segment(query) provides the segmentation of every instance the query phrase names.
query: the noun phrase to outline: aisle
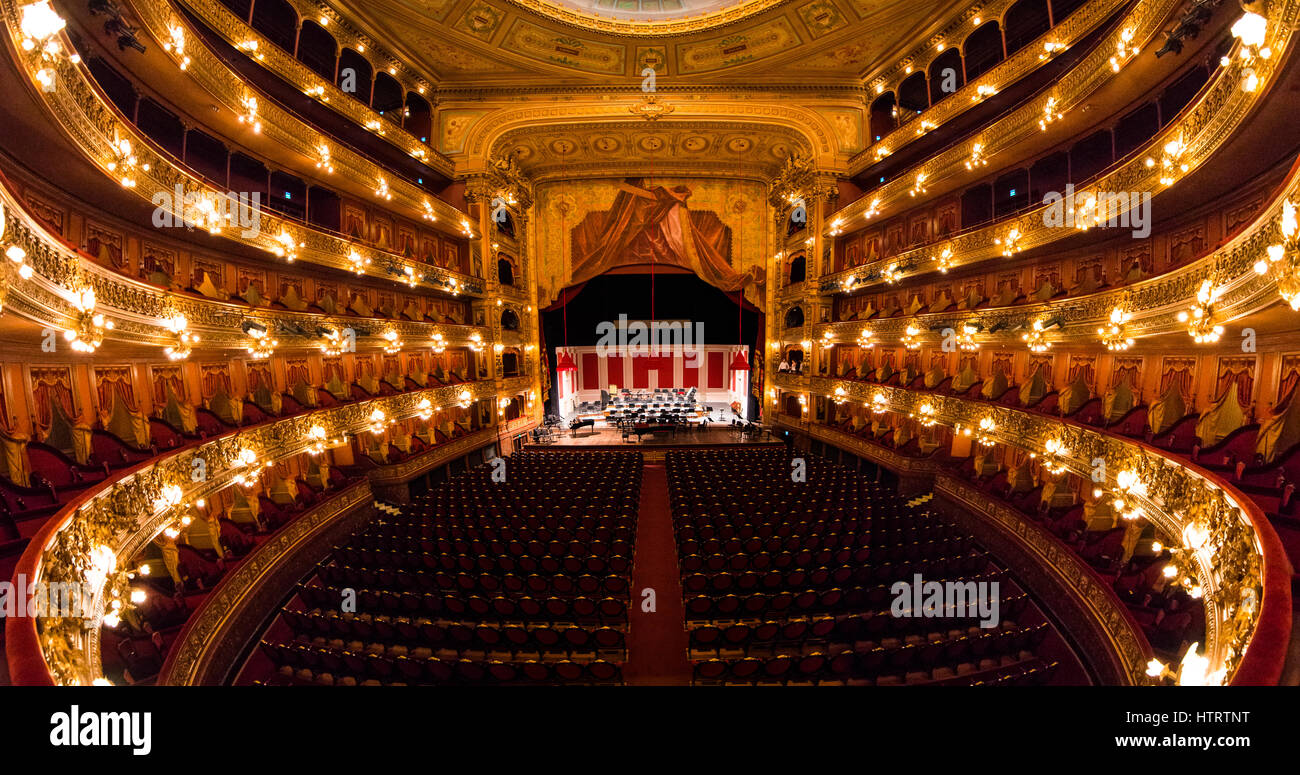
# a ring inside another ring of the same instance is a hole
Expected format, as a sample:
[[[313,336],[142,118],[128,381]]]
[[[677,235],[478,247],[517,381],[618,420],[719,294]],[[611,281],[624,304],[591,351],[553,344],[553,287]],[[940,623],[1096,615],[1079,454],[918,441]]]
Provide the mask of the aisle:
[[[666,472],[663,463],[647,464],[643,468],[630,605],[630,627],[628,635],[628,661],[624,670],[625,682],[631,685],[660,685],[689,684],[692,670],[686,657],[687,639],[684,629],[684,612],[668,492]],[[649,588],[656,592],[656,611],[650,614],[642,610],[642,591]]]

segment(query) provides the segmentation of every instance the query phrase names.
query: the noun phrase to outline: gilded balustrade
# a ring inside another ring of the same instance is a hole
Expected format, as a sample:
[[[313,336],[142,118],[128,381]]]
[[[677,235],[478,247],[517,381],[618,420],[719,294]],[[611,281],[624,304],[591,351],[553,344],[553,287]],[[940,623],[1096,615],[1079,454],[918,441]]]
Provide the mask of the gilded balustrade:
[[[1087,184],[1076,186],[1076,198],[1091,192],[1157,192],[1171,185],[1161,181],[1167,174],[1160,163],[1148,164],[1148,159],[1159,160],[1171,142],[1181,141],[1180,162],[1191,168],[1203,163],[1228,142],[1267,90],[1267,85],[1284,56],[1300,13],[1295,0],[1285,0],[1268,9],[1268,43],[1273,56],[1246,64],[1234,55],[1227,66],[1221,66],[1196,100],[1151,140],[1129,155],[1129,159]],[[933,257],[943,248],[950,250],[949,268],[1006,257],[1008,249],[1013,253],[1052,243],[1077,232],[1072,229],[1045,224],[1046,204],[1013,217],[883,259],[821,277],[823,291],[844,286],[846,282],[880,283],[885,269],[896,264],[900,279],[934,270]],[[841,230],[870,210],[915,201],[909,194],[917,173],[924,173],[927,186],[952,175],[966,174],[969,146],[962,144],[950,148],[877,191],[867,195],[832,216],[828,222]],[[985,155],[992,155],[1041,130],[1038,125],[1047,97],[1030,102],[987,128],[975,140],[982,143]],[[1064,112],[1086,97],[1093,84],[1113,75],[1108,58],[1110,52],[1103,48],[1064,78],[1052,95],[1058,111]],[[1019,233],[1011,249],[1005,243],[1012,231]],[[1154,4],[1139,4],[1138,8],[1154,9]],[[1252,89],[1243,88],[1249,82],[1255,83]]]
[[[926,134],[916,130],[923,124],[937,128],[981,103],[979,88],[993,86],[1001,90],[1034,72],[1066,48],[1073,46],[1092,34],[1097,27],[1124,4],[1127,0],[1094,0],[1077,9],[1037,39],[935,104],[913,117],[908,122],[859,151],[849,160],[849,174],[854,177],[878,161],[876,152],[884,147],[891,155]],[[927,49],[905,59],[889,73],[873,81],[872,97],[885,91],[885,82],[895,80],[894,88],[911,73],[903,72],[903,66],[910,66],[913,72],[928,68],[935,55],[935,45],[927,45]],[[1134,11],[1119,23],[1117,28],[1122,30],[1141,21]],[[1044,56],[1047,41],[1060,46],[1052,56]],[[980,13],[985,21],[997,17],[990,10]],[[1107,39],[1100,46],[1112,45],[1107,54],[1114,54],[1113,43]],[[947,46],[960,47],[955,39]],[[924,57],[927,51],[932,55],[928,58]]]
[[[73,142],[92,162],[115,180],[130,176],[134,183],[125,189],[171,214],[174,219],[192,222],[197,220],[194,206],[173,202],[169,209],[165,203],[176,198],[175,191],[202,197],[210,202],[225,202],[228,193],[199,179],[164,154],[155,150],[151,141],[123,118],[96,86],[85,64],[65,57],[52,61],[41,61],[40,49],[26,53],[21,46],[18,17],[19,7],[15,0],[5,0],[0,4],[9,32],[10,54],[29,75],[32,91]],[[245,235],[238,224],[224,226],[219,234],[271,254],[284,247],[278,236],[288,234],[297,245],[297,260],[398,282],[409,266],[425,277],[416,287],[482,295],[483,280],[402,258],[396,254],[352,243],[348,240],[259,208],[257,233]],[[136,162],[129,167],[118,164],[122,140],[129,143]],[[37,71],[53,72],[55,88],[46,91],[36,79]],[[467,216],[460,215],[460,222],[470,239],[477,239],[468,225]],[[350,257],[355,255],[370,262],[358,269]],[[57,33],[65,50],[73,50],[64,33]]]
[[[75,295],[84,287],[94,288],[98,310],[116,324],[106,339],[165,347],[176,340],[164,323],[175,315],[183,315],[205,348],[242,348],[247,338],[241,327],[251,319],[268,327],[285,348],[315,348],[321,343],[317,331],[326,328],[358,330],[358,347],[382,347],[381,332],[395,329],[402,340],[413,346],[425,345],[435,332],[441,333],[447,346],[465,346],[476,332],[484,341],[490,341],[490,328],[394,320],[384,320],[248,307],[184,294],[173,294],[125,276],[80,255],[50,235],[28,212],[8,189],[0,185],[0,234],[4,247],[17,246],[26,253],[26,263],[34,271],[30,279],[20,278],[17,264],[6,260],[0,274],[5,279],[0,298],[6,310],[58,329],[67,329],[76,318]]]
[[[386,418],[400,421],[413,418],[432,407],[446,407],[465,400],[496,398],[496,388],[489,381],[410,392],[311,412],[238,431],[151,461],[79,498],[54,517],[31,544],[18,567],[27,571],[30,582],[91,583],[97,591],[90,602],[89,615],[97,624],[106,612],[106,593],[125,570],[117,565],[120,560],[133,557],[180,517],[179,507],[165,505],[164,487],[180,487],[182,503],[208,497],[232,485],[236,476],[246,470],[239,465],[241,451],[251,450],[262,463],[306,453],[318,439],[310,431],[319,425],[329,439],[370,432],[373,411],[381,410]],[[80,618],[37,617],[33,626],[52,682],[64,685],[88,685],[101,678],[98,626],[90,627]],[[504,382],[506,396],[528,388],[528,379],[517,379]],[[196,483],[192,474],[197,468],[207,472],[206,478]],[[32,626],[30,619],[10,626]]]
[[[875,406],[882,395],[887,411],[904,417],[917,414],[922,405],[929,405],[926,418],[950,427],[978,428],[981,419],[992,418],[995,429],[983,432],[995,442],[1043,456],[1050,440],[1064,449],[1052,458],[1055,465],[1109,491],[1116,491],[1119,473],[1131,470],[1146,486],[1146,493],[1126,495],[1162,533],[1181,543],[1191,557],[1205,607],[1206,629],[1203,653],[1209,662],[1210,681],[1228,684],[1243,662],[1262,617],[1289,616],[1290,600],[1263,599],[1266,579],[1277,595],[1288,596],[1290,567],[1270,525],[1244,496],[1192,465],[1139,442],[1055,418],[1004,406],[887,386],[814,377],[810,385],[810,393]],[[1256,659],[1265,659],[1264,650],[1285,649],[1285,643],[1265,644]]]
[[[322,132],[270,100],[262,98],[257,105],[263,133],[294,153],[319,161],[318,145],[328,143],[333,174],[373,191],[380,177],[387,177],[393,200],[387,204],[395,209],[404,208],[418,219],[425,215],[424,203],[429,201],[431,214],[446,224],[458,225],[466,215],[404,180],[386,174],[384,168],[341,143],[332,143]],[[259,41],[258,52],[263,64],[273,63],[274,71],[303,92],[319,86],[329,91],[327,104],[365,128],[367,121],[381,120],[385,123],[383,139],[451,179],[454,175],[453,165],[430,146],[405,132],[398,124],[363,105],[250,28],[219,3],[186,2],[201,17],[222,17],[211,26],[233,45],[248,41]],[[155,41],[168,41],[171,28],[184,29],[185,54],[190,60],[184,72],[235,115],[242,113],[241,101],[246,95],[259,93],[254,84],[245,83],[241,75],[229,67],[206,43],[204,37],[186,22],[184,16],[173,11],[168,0],[134,0],[128,4],[137,11],[137,17]]]

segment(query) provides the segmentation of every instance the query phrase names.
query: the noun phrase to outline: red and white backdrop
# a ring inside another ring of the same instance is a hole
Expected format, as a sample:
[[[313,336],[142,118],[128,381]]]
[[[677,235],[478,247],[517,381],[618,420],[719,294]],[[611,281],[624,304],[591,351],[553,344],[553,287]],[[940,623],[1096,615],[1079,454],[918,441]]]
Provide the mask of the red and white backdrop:
[[[571,355],[577,371],[558,380],[561,413],[566,417],[573,414],[575,401],[599,401],[601,389],[611,391],[618,389],[644,390],[658,388],[697,388],[697,400],[717,404],[730,404],[736,400],[745,408],[748,388],[749,371],[732,371],[731,366],[737,352],[748,361],[748,347],[741,345],[699,345],[694,352],[652,356],[625,352],[620,354],[616,349],[592,346],[557,348],[557,364],[566,352]]]

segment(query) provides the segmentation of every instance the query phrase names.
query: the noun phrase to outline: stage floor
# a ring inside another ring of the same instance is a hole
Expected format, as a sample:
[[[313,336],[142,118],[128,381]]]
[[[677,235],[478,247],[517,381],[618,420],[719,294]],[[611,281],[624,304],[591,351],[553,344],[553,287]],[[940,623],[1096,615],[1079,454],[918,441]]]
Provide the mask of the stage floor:
[[[758,440],[749,440],[735,429],[715,427],[703,428],[693,426],[685,430],[679,430],[675,433],[661,433],[643,436],[639,442],[634,434],[624,441],[622,432],[616,428],[582,428],[577,431],[563,430],[557,432],[556,440],[552,443],[537,443],[530,440],[524,445],[526,449],[541,449],[567,447],[598,447],[631,449],[645,447],[690,447],[707,446],[784,444],[765,431]]]

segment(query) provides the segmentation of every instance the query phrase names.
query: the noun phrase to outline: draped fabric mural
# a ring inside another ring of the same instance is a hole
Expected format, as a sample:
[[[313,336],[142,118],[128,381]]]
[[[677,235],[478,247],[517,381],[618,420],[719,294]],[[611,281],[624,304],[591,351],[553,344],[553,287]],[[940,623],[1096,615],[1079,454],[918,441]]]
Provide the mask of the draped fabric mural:
[[[1190,403],[1192,396],[1192,368],[1193,362],[1189,359],[1179,359],[1175,364],[1166,359],[1166,366],[1161,377],[1159,395],[1164,396],[1172,384],[1177,387],[1185,401]]]
[[[95,368],[98,399],[98,404],[101,412],[108,412],[112,410],[115,399],[120,400],[127,409],[132,412],[138,411],[131,378],[130,369],[126,367]]]
[[[227,364],[203,364],[202,369],[202,387],[204,399],[210,399],[220,393],[229,396],[233,395],[233,387]]]
[[[1254,382],[1253,369],[1243,367],[1235,368],[1225,363],[1221,368],[1220,375],[1216,381],[1215,400],[1222,398],[1226,391],[1235,385],[1237,392],[1238,403],[1244,408],[1250,405]]]
[[[734,292],[743,288],[746,300],[759,307],[764,301],[760,288],[765,282],[765,257],[768,253],[766,226],[768,208],[764,186],[755,182],[699,179],[645,179],[562,181],[537,187],[541,213],[539,235],[544,259],[539,267],[540,299],[544,307],[554,301],[562,288],[585,281],[616,267],[653,264],[687,269],[721,290]]]
[[[177,401],[183,401],[185,394],[184,383],[179,366],[151,366],[153,400],[156,411],[161,412],[168,402],[169,392],[177,397]]]
[[[56,405],[63,410],[64,415],[71,421],[75,421],[77,417],[74,408],[71,374],[69,368],[45,368],[31,370],[33,398],[37,428],[41,436],[47,434],[53,421]]]
[[[292,388],[301,383],[310,385],[311,383],[308,362],[304,359],[287,360],[286,366],[287,382],[289,388]]]
[[[347,383],[347,375],[340,357],[323,358],[323,371],[324,381],[327,383],[336,378],[341,382]]]

